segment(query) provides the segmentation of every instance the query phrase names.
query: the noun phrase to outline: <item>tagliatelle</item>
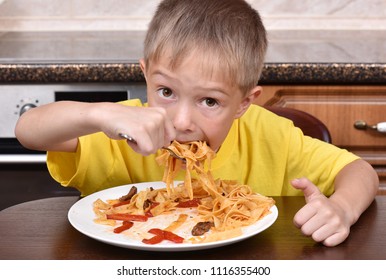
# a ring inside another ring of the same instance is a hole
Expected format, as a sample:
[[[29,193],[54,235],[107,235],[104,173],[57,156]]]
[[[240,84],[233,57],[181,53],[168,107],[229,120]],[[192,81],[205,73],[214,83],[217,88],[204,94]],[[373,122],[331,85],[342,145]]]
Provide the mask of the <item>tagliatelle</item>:
[[[207,146],[206,142],[196,141],[184,144],[174,141],[169,147],[176,155],[186,160],[186,170],[185,174],[184,185],[188,193],[190,199],[193,199],[192,176],[192,172],[196,172],[200,181],[207,187],[206,189],[211,195],[215,195],[221,190],[213,189],[215,185],[210,172],[212,159],[215,157],[215,153]],[[165,150],[156,160],[159,165],[165,166],[165,170],[163,180],[166,184],[169,195],[173,193],[173,185],[174,179],[182,167],[183,161],[171,156],[169,152]],[[204,166],[206,162],[207,167]]]
[[[212,160],[216,154],[203,142],[196,141],[182,144],[175,141],[169,147],[179,156],[186,159],[185,174],[184,182],[174,186],[174,180],[179,171],[183,169],[183,162],[171,156],[165,149],[157,159],[158,164],[166,167],[163,180],[166,184],[166,188],[160,189],[147,189],[133,195],[128,202],[124,204],[117,199],[104,202],[98,199],[94,204],[94,211],[97,217],[94,222],[104,224],[115,225],[109,220],[105,216],[112,213],[127,213],[152,217],[172,213],[187,205],[197,209],[197,216],[193,222],[213,222],[211,233],[199,238],[189,236],[185,238],[191,242],[206,242],[230,238],[241,234],[241,227],[251,225],[270,213],[270,209],[275,203],[273,199],[253,192],[250,186],[241,184],[235,181],[214,179],[210,171]],[[172,222],[165,229],[175,230],[187,223],[186,216],[180,215],[177,220]]]

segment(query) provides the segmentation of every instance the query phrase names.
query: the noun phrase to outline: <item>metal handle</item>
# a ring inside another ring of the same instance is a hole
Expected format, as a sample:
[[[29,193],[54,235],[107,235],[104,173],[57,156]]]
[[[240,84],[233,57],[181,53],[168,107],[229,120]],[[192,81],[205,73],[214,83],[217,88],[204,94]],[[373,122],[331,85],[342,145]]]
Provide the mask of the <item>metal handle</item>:
[[[368,125],[365,121],[361,120],[359,120],[354,123],[354,126],[356,129],[363,130],[369,129],[377,131],[381,133],[386,133],[386,122],[382,122],[372,125]]]
[[[1,164],[8,163],[46,163],[46,155],[44,154],[16,154],[18,155],[12,154],[3,154],[1,155],[0,156],[0,162]]]
[[[121,133],[117,134],[122,138],[123,138],[132,143],[137,144],[137,141],[132,137],[126,134]]]

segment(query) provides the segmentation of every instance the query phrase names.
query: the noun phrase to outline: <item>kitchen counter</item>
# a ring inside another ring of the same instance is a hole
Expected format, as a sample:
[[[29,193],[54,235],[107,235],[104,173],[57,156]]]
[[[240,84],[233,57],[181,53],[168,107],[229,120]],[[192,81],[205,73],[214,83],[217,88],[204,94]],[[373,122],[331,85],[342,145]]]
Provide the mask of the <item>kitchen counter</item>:
[[[146,33],[139,31],[121,32],[6,32],[0,34],[0,83],[5,84],[78,83],[143,83],[144,79],[137,60],[142,56],[142,44]],[[270,43],[265,66],[261,77],[260,84],[289,85],[293,84],[310,85],[337,85],[341,84],[364,85],[386,85],[386,31],[268,31],[268,37]]]

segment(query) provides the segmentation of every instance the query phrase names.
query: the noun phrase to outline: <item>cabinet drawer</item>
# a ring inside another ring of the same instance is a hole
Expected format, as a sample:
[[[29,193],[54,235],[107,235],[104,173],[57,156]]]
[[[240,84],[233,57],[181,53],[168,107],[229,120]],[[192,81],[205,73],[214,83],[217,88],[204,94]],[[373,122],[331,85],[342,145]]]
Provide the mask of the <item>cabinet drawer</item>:
[[[305,111],[315,116],[325,123],[331,134],[333,144],[338,146],[356,150],[371,149],[386,149],[386,133],[381,133],[372,129],[358,129],[353,126],[356,121],[363,121],[370,125],[376,124],[380,122],[386,122],[386,88],[382,88],[372,89],[371,87],[367,88],[322,87],[318,88],[297,87],[278,88],[271,97],[265,104],[285,107],[289,107]]]

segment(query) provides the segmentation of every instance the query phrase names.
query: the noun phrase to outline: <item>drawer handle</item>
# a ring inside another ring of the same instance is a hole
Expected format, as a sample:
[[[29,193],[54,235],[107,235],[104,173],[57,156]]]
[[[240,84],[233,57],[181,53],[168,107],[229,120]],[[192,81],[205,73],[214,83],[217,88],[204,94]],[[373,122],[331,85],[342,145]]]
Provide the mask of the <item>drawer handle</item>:
[[[381,122],[374,125],[368,125],[365,121],[359,120],[354,123],[354,127],[357,129],[363,130],[370,129],[377,131],[381,133],[386,133],[386,122]]]

